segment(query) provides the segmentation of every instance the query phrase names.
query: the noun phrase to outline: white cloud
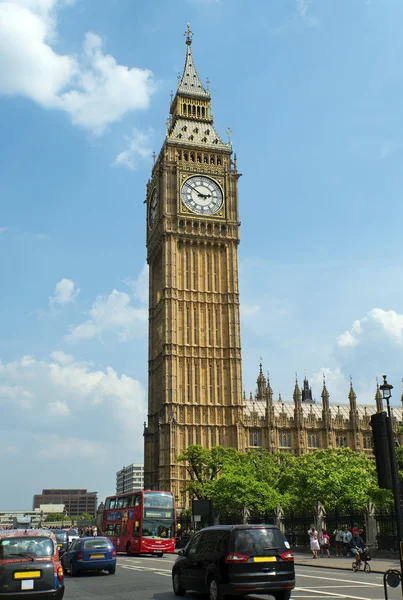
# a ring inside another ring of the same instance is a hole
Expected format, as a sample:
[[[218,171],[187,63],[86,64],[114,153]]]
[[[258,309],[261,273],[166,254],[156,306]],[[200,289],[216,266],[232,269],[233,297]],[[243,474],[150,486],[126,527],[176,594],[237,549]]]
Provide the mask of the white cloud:
[[[377,332],[387,336],[389,340],[403,347],[403,315],[392,310],[386,311],[379,308],[375,308],[370,311],[362,319],[354,321],[351,330],[347,330],[337,338],[337,345],[342,348],[358,346],[364,338],[364,334],[369,335]]]
[[[34,435],[36,446],[40,446],[36,453],[38,457],[51,460],[60,460],[84,458],[97,459],[105,455],[105,449],[101,442],[79,438],[61,436],[54,433],[49,435]]]
[[[62,110],[68,113],[74,124],[100,134],[111,123],[119,120],[128,112],[147,108],[155,86],[150,70],[119,65],[114,57],[103,52],[101,37],[89,31],[85,36],[82,53],[78,56],[58,54],[53,47],[57,34],[57,11],[64,5],[73,3],[68,0],[0,0],[0,94],[24,96],[34,101],[44,108]]]
[[[82,324],[71,327],[69,334],[65,338],[69,341],[74,341],[99,337],[107,333],[116,334],[122,342],[143,335],[146,329],[148,310],[143,307],[137,308],[131,305],[131,298],[127,293],[114,290],[107,296],[98,296],[91,308],[89,312],[90,318]]]
[[[22,357],[16,361],[5,363],[0,362],[0,399],[8,400],[7,411],[2,411],[1,427],[6,428],[12,427],[29,428],[32,433],[47,426],[53,434],[54,416],[62,417],[65,431],[70,431],[74,426],[74,435],[78,437],[91,438],[89,430],[92,426],[95,439],[99,440],[99,427],[102,426],[102,439],[106,441],[118,438],[130,448],[139,448],[142,444],[142,424],[146,414],[145,393],[140,383],[125,374],[119,375],[113,368],[95,369],[87,362],[73,360],[67,362],[63,352],[52,353],[51,361],[40,361],[32,357]],[[15,418],[21,414],[20,403],[28,400],[32,408],[29,414],[29,421]],[[109,427],[103,427],[106,421]]]
[[[244,303],[240,305],[240,312],[241,316],[246,317],[254,316],[260,313],[261,309],[261,306],[256,304],[250,305]]]
[[[55,287],[55,291],[53,296],[49,298],[49,303],[52,307],[57,304],[59,305],[63,305],[74,302],[80,293],[80,288],[76,288],[75,282],[70,279],[64,278],[58,282]]]
[[[151,128],[146,132],[142,132],[134,129],[131,136],[125,136],[126,144],[126,150],[122,151],[116,158],[112,166],[124,166],[132,170],[136,170],[138,159],[150,159],[152,154],[151,143],[151,138],[154,132]]]
[[[300,19],[304,21],[308,27],[317,27],[319,24],[319,18],[313,17],[309,14],[310,0],[296,0],[297,4],[297,14]]]
[[[149,296],[149,268],[147,264],[145,264],[142,269],[137,279],[133,280],[128,279],[124,282],[130,286],[134,295],[140,302],[144,304],[148,304]]]
[[[401,148],[401,146],[400,142],[391,140],[388,140],[383,143],[381,147],[379,155],[379,159],[382,160],[386,158],[391,154],[398,152]]]
[[[2,234],[6,231],[7,231],[8,228],[6,227],[0,227],[0,235]]]
[[[63,351],[53,351],[50,355],[51,359],[57,363],[62,365],[65,366],[72,364],[74,362],[74,358],[72,355],[68,354]]]
[[[52,416],[59,417],[63,417],[67,416],[70,412],[70,408],[64,403],[58,400],[57,401],[48,403],[46,407],[47,411],[48,414]]]

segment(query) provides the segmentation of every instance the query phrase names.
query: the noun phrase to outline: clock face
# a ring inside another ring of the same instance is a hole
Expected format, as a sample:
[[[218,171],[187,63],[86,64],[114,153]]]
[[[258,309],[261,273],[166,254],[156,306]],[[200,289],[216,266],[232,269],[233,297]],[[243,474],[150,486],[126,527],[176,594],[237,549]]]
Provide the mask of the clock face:
[[[220,186],[213,180],[204,176],[193,176],[185,181],[182,187],[182,199],[187,208],[192,212],[204,215],[211,215],[217,213],[222,206],[223,200],[222,192]]]
[[[158,210],[158,195],[157,190],[155,187],[154,189],[151,196],[149,204],[149,225],[150,229],[153,228],[157,216]]]

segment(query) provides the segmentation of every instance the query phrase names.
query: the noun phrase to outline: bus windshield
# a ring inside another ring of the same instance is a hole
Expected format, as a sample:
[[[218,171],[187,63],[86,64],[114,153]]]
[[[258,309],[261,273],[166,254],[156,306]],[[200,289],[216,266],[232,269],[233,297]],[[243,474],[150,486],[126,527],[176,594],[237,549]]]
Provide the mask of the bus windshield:
[[[148,538],[158,537],[165,538],[171,538],[174,530],[174,522],[170,520],[144,520],[142,526],[142,536]]]
[[[144,507],[162,508],[173,509],[174,507],[174,499],[172,494],[165,493],[159,492],[144,492]]]

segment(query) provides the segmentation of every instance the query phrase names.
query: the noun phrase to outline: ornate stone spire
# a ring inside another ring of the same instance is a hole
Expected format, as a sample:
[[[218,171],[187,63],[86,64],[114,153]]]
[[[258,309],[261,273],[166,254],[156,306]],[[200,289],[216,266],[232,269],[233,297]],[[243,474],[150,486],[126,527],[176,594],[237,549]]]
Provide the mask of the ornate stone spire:
[[[330,396],[326,386],[325,376],[323,373],[323,385],[321,394],[322,402],[322,417],[323,423],[327,432],[331,428],[332,424],[330,411],[329,400]]]
[[[262,363],[262,359],[260,356],[259,373],[259,374],[257,378],[257,399],[262,400],[263,400],[266,389],[266,380],[263,374]]]
[[[376,378],[376,392],[375,396],[377,411],[378,413],[383,412],[383,397],[379,387],[378,378]]]
[[[209,98],[209,91],[205,89],[198,75],[194,62],[191,49],[193,34],[190,28],[189,22],[185,33],[187,49],[184,69],[182,77],[178,83],[178,91],[187,95]]]
[[[296,373],[295,385],[294,387],[293,398],[296,405],[300,405],[301,403],[301,392],[298,383],[297,375]]]
[[[356,399],[357,397],[353,388],[352,379],[351,375],[350,378],[350,388],[348,396],[350,404],[350,410],[356,410]]]

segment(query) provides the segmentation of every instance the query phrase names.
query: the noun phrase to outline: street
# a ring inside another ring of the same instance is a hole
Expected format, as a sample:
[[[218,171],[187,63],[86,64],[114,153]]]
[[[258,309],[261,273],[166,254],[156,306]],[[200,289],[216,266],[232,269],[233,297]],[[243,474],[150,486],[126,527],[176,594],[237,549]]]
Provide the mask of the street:
[[[172,591],[171,578],[171,569],[176,557],[171,555],[166,555],[162,558],[144,557],[128,557],[123,555],[118,557],[118,567],[115,575],[92,573],[86,574],[73,578],[67,575],[65,581],[66,587],[65,600],[75,599],[80,600],[93,600],[98,597],[104,600],[174,600],[175,596]],[[383,581],[382,575],[378,574],[355,573],[348,571],[331,569],[296,566],[297,585],[292,595],[292,599],[319,600],[328,600],[332,598],[339,600],[345,598],[351,600],[380,600],[384,598]],[[396,600],[402,597],[400,587],[394,590],[389,588],[389,600]],[[201,599],[202,595],[186,593],[186,598]],[[252,600],[268,598],[268,596],[253,595],[248,597]]]

